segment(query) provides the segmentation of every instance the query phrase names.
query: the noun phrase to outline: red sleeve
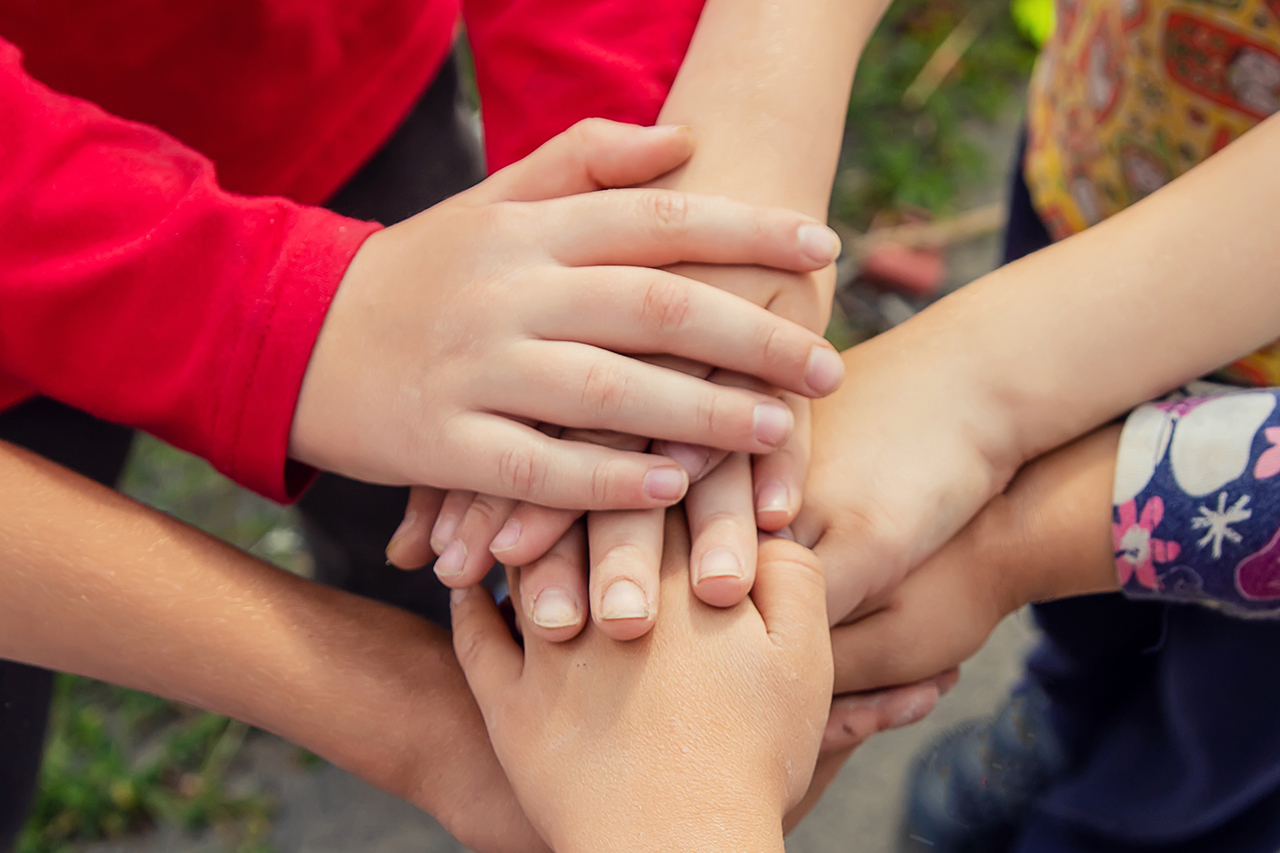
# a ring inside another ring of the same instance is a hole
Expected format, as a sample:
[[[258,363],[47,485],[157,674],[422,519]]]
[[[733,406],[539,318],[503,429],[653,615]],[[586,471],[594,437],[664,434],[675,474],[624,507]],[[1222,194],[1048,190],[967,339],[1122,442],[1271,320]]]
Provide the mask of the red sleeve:
[[[90,104],[51,92],[24,73],[18,49],[0,40],[0,282],[0,371],[23,385],[104,418],[144,429],[206,458],[227,475],[275,500],[294,497],[311,473],[286,459],[289,429],[304,370],[331,297],[358,245],[378,227],[278,198],[242,198],[219,189],[211,162],[153,128],[112,117]]]
[[[539,145],[585,117],[602,117],[644,125],[654,124],[690,43],[705,0],[464,0],[464,13],[473,53],[485,127],[488,169],[494,171],[529,154]]]

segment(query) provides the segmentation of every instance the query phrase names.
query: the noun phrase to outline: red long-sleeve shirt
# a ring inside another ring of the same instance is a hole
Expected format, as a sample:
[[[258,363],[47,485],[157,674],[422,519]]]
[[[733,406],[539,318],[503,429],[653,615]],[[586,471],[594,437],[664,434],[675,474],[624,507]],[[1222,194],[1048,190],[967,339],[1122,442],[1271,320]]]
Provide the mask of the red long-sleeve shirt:
[[[75,0],[0,0],[0,409],[39,392],[111,420],[142,428],[209,459],[227,475],[277,500],[295,496],[308,472],[286,461],[288,436],[302,375],[332,295],[360,243],[378,227],[312,207],[342,185],[394,130],[438,69],[450,47],[458,0],[116,0],[108,4]],[[643,123],[653,122],[688,45],[702,0],[531,0],[478,0],[466,10],[482,99],[491,167],[515,160],[581,118],[596,115]]]

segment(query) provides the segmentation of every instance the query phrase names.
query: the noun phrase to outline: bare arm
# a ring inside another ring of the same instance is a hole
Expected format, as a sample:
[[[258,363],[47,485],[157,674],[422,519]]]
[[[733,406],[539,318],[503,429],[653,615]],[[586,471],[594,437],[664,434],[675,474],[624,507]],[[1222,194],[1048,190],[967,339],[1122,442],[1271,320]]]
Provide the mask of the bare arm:
[[[690,125],[696,132],[699,147],[689,162],[664,180],[664,184],[725,194],[743,200],[765,200],[824,219],[836,168],[852,79],[862,49],[888,4],[883,1],[814,0],[787,4],[708,0],[687,55],[659,118],[660,123]]]
[[[476,849],[515,852],[544,849],[521,813],[488,743],[481,718],[453,656],[448,635],[413,615],[293,577],[31,454],[0,444],[0,656],[114,682],[224,713],[279,734],[429,810]]]
[[[940,310],[940,320],[956,320],[961,347],[972,347],[989,379],[986,393],[1012,430],[1006,442],[1021,463],[1136,405],[1221,366],[1280,337],[1280,139],[1280,117],[1273,117],[1150,197],[1097,226],[987,276]]]
[[[885,0],[866,2],[818,0],[786,4],[708,0],[687,55],[659,117],[659,122],[692,126],[699,144],[692,158],[660,181],[663,186],[720,194],[743,200],[763,200],[825,220],[837,165],[851,86],[862,48],[888,4]],[[817,331],[824,329],[829,313],[834,279],[829,270],[814,276],[762,275],[761,286],[743,294]],[[686,267],[684,271],[736,291],[732,282],[746,271],[741,268]]]
[[[797,532],[802,542],[815,543],[828,570],[830,617],[837,622],[855,608],[881,602],[894,585],[963,527],[1004,486],[1023,463],[1162,393],[1280,337],[1280,246],[1274,235],[1280,216],[1280,119],[1272,118],[1149,198],[1086,231],[1009,265],[948,297],[891,331],[845,353],[848,381],[815,411],[815,462]]]

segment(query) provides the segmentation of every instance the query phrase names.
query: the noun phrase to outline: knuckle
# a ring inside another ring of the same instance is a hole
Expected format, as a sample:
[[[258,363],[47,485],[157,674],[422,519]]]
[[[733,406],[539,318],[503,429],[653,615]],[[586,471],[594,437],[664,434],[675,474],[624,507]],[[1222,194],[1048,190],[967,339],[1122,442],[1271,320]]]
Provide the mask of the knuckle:
[[[668,334],[680,331],[688,323],[692,309],[692,296],[688,287],[677,280],[672,280],[664,276],[651,281],[645,288],[641,304],[641,320],[644,325],[662,334]]]
[[[685,194],[671,191],[650,191],[646,196],[648,212],[659,231],[681,230],[686,226],[690,211],[689,199]]]
[[[477,521],[490,525],[499,521],[504,520],[510,509],[510,502],[504,499],[486,495],[477,495],[472,502],[468,510],[468,516]]]
[[[755,526],[754,517],[745,517],[734,510],[713,510],[700,518],[701,528],[704,533],[714,533],[717,538],[732,539],[745,537],[749,530],[754,534]]]
[[[722,424],[722,418],[719,392],[709,389],[699,394],[694,408],[695,422],[704,432],[707,437],[719,437]]]
[[[507,233],[514,229],[526,227],[526,223],[522,220],[521,215],[525,208],[521,205],[504,201],[484,205],[474,210],[472,214],[476,220],[477,231],[481,234]]]
[[[616,497],[616,489],[617,477],[615,465],[607,461],[603,461],[595,465],[591,473],[589,494],[595,506],[605,506],[610,505],[611,499]]]
[[[566,132],[579,142],[589,142],[594,140],[604,133],[609,124],[607,120],[597,117],[590,117],[578,121]]]
[[[581,399],[583,409],[599,419],[607,419],[616,415],[627,407],[631,398],[629,378],[616,364],[597,361],[590,366],[584,380]]]
[[[545,462],[533,448],[528,446],[506,448],[499,457],[498,472],[499,481],[510,496],[519,499],[530,499],[535,497],[545,488],[547,476],[547,467]]]
[[[767,328],[760,350],[763,365],[775,365],[785,363],[791,353],[789,336],[785,334],[781,325],[776,322],[771,322]]]
[[[468,626],[465,618],[454,627],[453,638],[454,650],[460,665],[466,670],[471,668],[481,656],[482,642],[479,634]]]
[[[610,580],[614,577],[637,577],[644,573],[653,559],[645,547],[635,542],[628,541],[612,545],[601,555],[600,566],[607,567]]]

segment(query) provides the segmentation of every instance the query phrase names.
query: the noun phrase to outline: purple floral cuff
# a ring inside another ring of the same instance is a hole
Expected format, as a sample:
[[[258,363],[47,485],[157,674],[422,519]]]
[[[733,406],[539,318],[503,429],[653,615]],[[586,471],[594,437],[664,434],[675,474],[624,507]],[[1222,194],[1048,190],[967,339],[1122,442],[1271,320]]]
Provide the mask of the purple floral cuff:
[[[1192,385],[1160,402],[1147,404],[1130,413],[1120,439],[1113,498],[1113,531],[1117,572],[1125,594],[1134,598],[1200,603],[1242,617],[1280,618],[1280,388],[1246,390],[1203,382]]]

